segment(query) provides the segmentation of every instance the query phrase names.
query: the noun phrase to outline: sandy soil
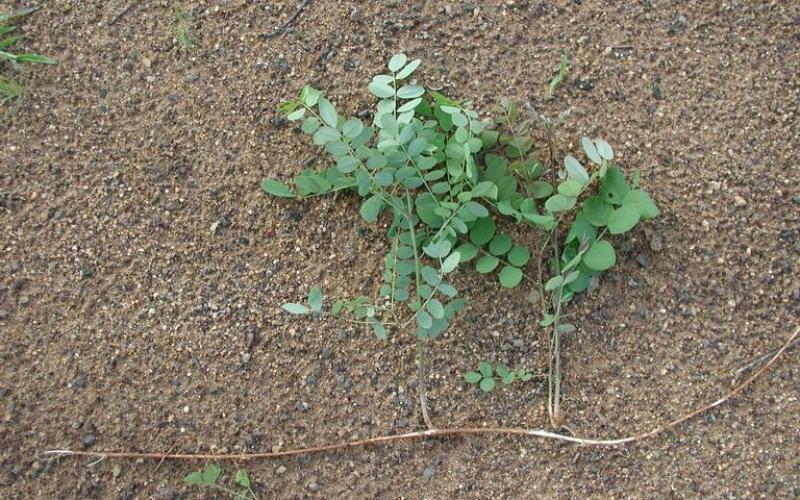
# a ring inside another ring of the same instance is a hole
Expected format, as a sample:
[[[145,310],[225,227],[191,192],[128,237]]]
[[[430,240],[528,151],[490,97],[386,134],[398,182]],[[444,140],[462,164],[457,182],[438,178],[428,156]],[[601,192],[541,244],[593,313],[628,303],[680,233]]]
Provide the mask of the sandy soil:
[[[309,161],[321,167],[324,158],[303,135],[276,119],[276,105],[309,82],[326,89],[340,110],[353,114],[373,104],[364,86],[391,54],[401,51],[424,60],[418,78],[489,112],[504,94],[553,114],[570,107],[573,115],[559,141],[574,151],[581,134],[606,137],[628,168],[638,167],[664,214],[622,241],[623,257],[596,290],[571,306],[579,329],[565,345],[567,425],[578,434],[613,437],[651,428],[725,392],[738,368],[781,343],[800,316],[800,82],[800,3],[795,1],[621,2],[580,1],[426,2],[313,0],[281,36],[263,38],[295,11],[297,2],[186,1],[201,47],[187,55],[175,46],[171,1],[144,1],[109,26],[128,1],[49,1],[25,23],[28,47],[59,59],[59,65],[34,70],[27,99],[0,131],[0,496],[6,498],[199,498],[204,492],[183,486],[182,479],[197,463],[36,459],[36,452],[52,448],[205,452],[273,450],[419,429],[413,339],[396,336],[381,344],[370,333],[336,323],[289,318],[278,306],[321,284],[332,296],[371,293],[377,286],[383,229],[360,221],[354,196],[294,203],[268,198],[258,188],[263,176],[288,179]],[[664,498],[797,498],[800,489],[800,373],[796,352],[742,398],[649,443],[624,448],[598,449],[513,438],[471,438],[409,443],[247,465],[260,498]],[[547,348],[524,290],[500,291],[493,280],[462,272],[457,281],[471,303],[448,333],[431,345],[429,387],[433,420],[440,425],[546,425],[546,387],[535,383],[486,395],[463,383],[461,374],[484,358],[544,371]],[[556,99],[544,100],[545,89],[562,51],[570,53],[573,68]]]

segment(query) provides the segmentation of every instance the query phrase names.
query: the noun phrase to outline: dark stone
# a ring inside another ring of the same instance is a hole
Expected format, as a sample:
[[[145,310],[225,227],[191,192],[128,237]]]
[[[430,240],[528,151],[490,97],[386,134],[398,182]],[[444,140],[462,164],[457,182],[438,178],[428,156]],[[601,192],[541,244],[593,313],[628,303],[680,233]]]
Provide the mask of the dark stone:
[[[96,441],[96,437],[94,433],[90,433],[83,436],[82,441],[84,448],[89,448],[94,445]]]
[[[659,100],[663,100],[663,94],[661,89],[659,85],[657,84],[653,84],[653,97]]]

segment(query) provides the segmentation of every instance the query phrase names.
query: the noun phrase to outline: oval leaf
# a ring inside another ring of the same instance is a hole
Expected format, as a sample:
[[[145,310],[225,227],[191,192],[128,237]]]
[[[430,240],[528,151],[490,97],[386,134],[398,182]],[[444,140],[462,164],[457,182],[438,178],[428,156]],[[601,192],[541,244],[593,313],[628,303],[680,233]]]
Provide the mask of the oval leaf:
[[[602,162],[602,158],[598,151],[598,150],[594,143],[587,137],[583,137],[581,140],[581,144],[588,158],[594,163],[600,165]]]
[[[505,266],[498,275],[499,280],[501,285],[506,288],[512,288],[517,286],[521,281],[523,277],[523,273],[521,269],[511,266]]]
[[[389,98],[394,96],[394,89],[390,86],[386,84],[373,81],[368,86],[368,90],[374,95],[380,98]]]
[[[567,172],[569,176],[573,178],[583,182],[584,184],[589,181],[589,176],[587,172],[577,159],[570,155],[567,155],[564,160],[565,167]]]
[[[612,234],[621,234],[631,229],[639,222],[640,216],[639,210],[634,205],[624,205],[614,210],[609,216],[607,223],[608,230]]]
[[[456,248],[455,253],[459,253],[460,257],[459,262],[466,262],[472,260],[477,254],[478,250],[476,246],[470,243],[465,243]]]
[[[616,256],[612,245],[608,241],[600,240],[593,243],[583,256],[582,261],[589,269],[596,271],[604,271],[612,267],[616,261]]]
[[[551,278],[545,285],[545,291],[552,291],[556,289],[561,286],[563,282],[563,278],[560,274]]]
[[[599,155],[605,159],[609,161],[613,159],[614,155],[613,151],[610,145],[605,141],[601,139],[596,139],[595,142]]]
[[[499,258],[492,256],[484,256],[480,258],[475,267],[476,271],[482,274],[486,274],[492,272],[497,266],[499,262]]]
[[[513,266],[521,267],[528,263],[530,259],[531,255],[529,249],[524,246],[514,246],[508,254],[507,258],[510,264],[515,265]]]
[[[284,184],[280,182],[274,180],[268,179],[264,179],[261,184],[262,189],[268,194],[275,196],[289,198],[295,197],[295,194]]]
[[[391,57],[388,64],[389,71],[395,72],[399,71],[406,64],[407,60],[406,55],[402,53],[398,53]]]
[[[446,274],[454,270],[458,265],[460,261],[460,254],[457,250],[448,256],[442,264],[442,273]]]
[[[363,219],[367,222],[375,222],[377,219],[380,212],[383,207],[383,200],[379,196],[375,195],[367,199],[362,205],[360,209],[360,213]]]
[[[397,92],[397,97],[405,99],[412,99],[420,97],[424,92],[424,88],[419,85],[407,85],[400,88]]]
[[[325,124],[333,128],[337,127],[338,116],[332,104],[325,98],[321,98],[319,101],[319,113],[322,120]]]
[[[492,378],[486,378],[482,379],[479,385],[480,389],[485,392],[490,392],[495,388],[496,384],[495,380]]]
[[[482,378],[481,374],[477,372],[472,371],[465,373],[464,377],[466,382],[470,384],[477,384]]]
[[[322,308],[323,304],[323,295],[319,287],[314,287],[310,292],[308,298],[308,304],[312,311],[316,312],[320,312]]]
[[[613,206],[608,203],[602,198],[599,196],[594,196],[587,199],[584,203],[582,212],[587,220],[594,226],[599,227],[605,226],[609,217],[613,210]]]
[[[623,206],[634,206],[643,220],[652,218],[658,216],[660,212],[657,206],[646,192],[640,189],[635,189],[628,192],[623,199]]]
[[[499,234],[494,237],[489,246],[490,253],[496,256],[504,255],[511,249],[512,245],[512,240],[510,236],[505,234]]]
[[[470,230],[469,235],[472,243],[478,246],[484,245],[490,241],[491,241],[495,234],[496,226],[493,218],[484,218],[478,219]]]
[[[309,313],[309,309],[304,305],[296,303],[287,303],[282,305],[282,308],[286,311],[292,314],[302,315]]]
[[[411,75],[417,68],[420,65],[421,61],[420,59],[415,59],[407,64],[402,70],[397,73],[396,78],[399,79],[404,79]]]

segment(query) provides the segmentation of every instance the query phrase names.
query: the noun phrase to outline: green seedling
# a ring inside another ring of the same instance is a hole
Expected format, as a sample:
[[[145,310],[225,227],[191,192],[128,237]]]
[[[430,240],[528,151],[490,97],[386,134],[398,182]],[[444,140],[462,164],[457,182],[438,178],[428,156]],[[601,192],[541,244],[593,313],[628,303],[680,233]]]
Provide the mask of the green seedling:
[[[50,58],[39,54],[31,53],[17,53],[13,51],[13,46],[26,37],[18,33],[18,26],[10,24],[13,21],[25,17],[38,10],[38,7],[31,7],[13,12],[0,14],[0,61],[5,61],[16,67],[21,64],[29,63],[50,64],[55,64],[56,61]]]
[[[14,50],[16,45],[26,37],[18,32],[18,26],[11,23],[27,16],[38,10],[38,6],[0,14],[0,70],[4,70],[3,66],[7,65],[9,71],[4,71],[0,78],[0,104],[5,104],[20,97],[24,94],[24,88],[17,78],[9,74],[11,70],[18,72],[27,64],[55,64],[56,61],[48,57],[34,53],[19,53]]]
[[[492,392],[500,382],[504,385],[510,385],[516,381],[521,382],[526,382],[534,378],[542,377],[539,375],[535,375],[523,368],[515,370],[511,370],[503,363],[497,364],[493,369],[490,363],[483,361],[479,363],[477,371],[469,371],[465,373],[464,378],[468,384],[476,385],[484,392]]]
[[[24,94],[24,87],[17,81],[10,77],[0,76],[0,104],[4,104],[20,97]]]
[[[447,276],[460,268],[495,277],[502,288],[517,288],[523,281],[537,288],[541,298],[542,327],[553,329],[553,352],[558,352],[558,335],[576,328],[563,322],[563,305],[617,261],[609,236],[624,234],[643,220],[656,216],[659,210],[639,185],[638,174],[630,185],[620,167],[611,163],[614,154],[609,144],[600,139],[581,139],[590,167],[584,167],[577,158],[567,154],[563,163],[557,162],[555,140],[549,142],[549,160],[539,161],[529,131],[540,122],[537,115],[525,119],[512,103],[503,99],[497,124],[481,119],[468,102],[457,101],[408,80],[421,63],[398,53],[389,60],[387,72],[374,77],[367,88],[378,100],[371,122],[341,116],[323,92],[307,85],[296,98],[281,105],[279,110],[331,156],[334,165],[317,171],[306,169],[294,176],[291,186],[274,178],[262,181],[262,189],[271,196],[301,200],[342,191],[353,191],[363,200],[358,213],[366,223],[387,222],[388,251],[383,261],[382,281],[375,296],[331,301],[327,308],[321,290],[313,288],[305,303],[288,303],[282,307],[291,314],[325,314],[369,326],[380,340],[394,331],[414,330],[417,339],[421,405],[424,421],[432,427],[425,408],[424,351],[426,343],[446,331],[456,314],[466,306]],[[515,224],[538,232],[538,244],[532,248],[514,240],[504,228]],[[561,365],[551,361],[551,401],[557,401]],[[535,264],[535,275],[525,272]]]
[[[558,86],[560,86],[566,76],[570,66],[568,58],[566,54],[562,54],[557,72],[550,82],[548,86],[548,97],[552,97],[554,94]]]
[[[185,482],[190,485],[208,487],[228,494],[235,498],[243,500],[258,500],[252,489],[251,480],[246,470],[242,469],[237,470],[234,477],[234,482],[237,486],[237,489],[229,488],[217,482],[222,474],[222,470],[216,464],[210,464],[202,471],[192,472],[185,477]]]
[[[183,51],[189,51],[193,49],[198,45],[198,41],[193,32],[194,30],[190,16],[186,9],[176,3],[173,8],[174,24],[174,35],[179,48]]]

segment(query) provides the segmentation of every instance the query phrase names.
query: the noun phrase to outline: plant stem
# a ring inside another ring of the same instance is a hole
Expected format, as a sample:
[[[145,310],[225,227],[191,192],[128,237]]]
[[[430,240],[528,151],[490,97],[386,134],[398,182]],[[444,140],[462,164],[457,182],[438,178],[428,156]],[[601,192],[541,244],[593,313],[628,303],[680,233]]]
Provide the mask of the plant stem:
[[[561,388],[561,370],[560,339],[559,324],[561,309],[563,289],[563,285],[558,287],[556,298],[557,302],[556,308],[554,316],[551,346],[551,352],[548,377],[549,385],[548,397],[549,395],[548,409],[551,425],[555,427],[560,427],[563,422],[560,406]]]
[[[423,419],[427,427],[432,430],[435,429],[429,416],[427,406],[426,378],[425,367],[425,339],[418,339],[417,345],[418,367],[418,383],[420,403]]]
[[[418,377],[418,391],[423,419],[427,427],[432,430],[435,429],[428,414],[427,401],[425,371],[425,346],[424,339],[418,339],[417,345]],[[406,189],[406,200],[408,212],[405,214],[407,219],[414,253],[415,269],[415,288],[416,302],[421,304],[419,289],[421,285],[421,268],[412,213],[413,208],[410,193]]]
[[[238,499],[249,500],[257,499],[255,495],[249,487],[248,490],[253,496],[252,499],[246,495],[226,487],[215,484],[210,484],[209,486],[229,494]]]
[[[559,427],[563,421],[560,408],[561,384],[561,366],[560,337],[558,329],[558,323],[561,310],[561,301],[563,290],[563,284],[557,290],[554,319],[552,326],[549,371],[548,411],[551,424],[555,427]],[[556,163],[556,146],[555,135],[552,125],[546,127],[549,151],[551,182],[555,188],[558,181]],[[558,224],[556,222],[550,236],[556,275],[560,274],[559,244],[558,235]]]

